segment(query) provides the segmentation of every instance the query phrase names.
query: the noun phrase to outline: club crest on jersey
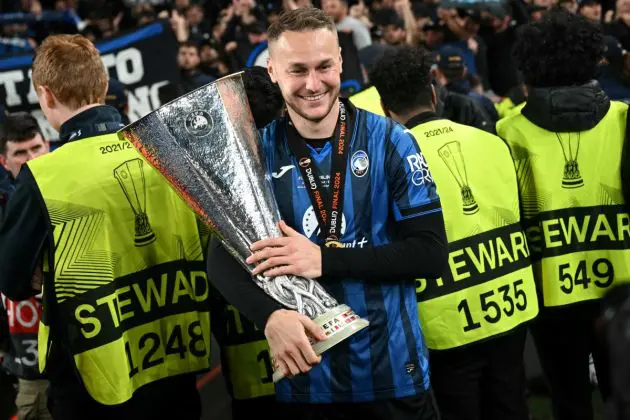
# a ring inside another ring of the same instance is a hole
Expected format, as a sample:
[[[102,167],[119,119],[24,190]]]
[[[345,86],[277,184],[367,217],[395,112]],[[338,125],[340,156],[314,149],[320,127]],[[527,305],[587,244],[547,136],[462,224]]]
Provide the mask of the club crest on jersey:
[[[363,177],[367,173],[369,166],[369,158],[367,153],[362,150],[357,150],[353,155],[351,159],[351,169],[353,174],[358,177]]]

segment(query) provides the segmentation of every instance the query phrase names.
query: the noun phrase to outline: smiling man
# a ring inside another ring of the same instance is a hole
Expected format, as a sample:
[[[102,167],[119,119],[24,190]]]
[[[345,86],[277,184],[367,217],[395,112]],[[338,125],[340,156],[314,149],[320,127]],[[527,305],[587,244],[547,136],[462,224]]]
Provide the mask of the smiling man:
[[[254,284],[249,275],[214,238],[209,248],[209,279],[238,310],[264,330],[276,368],[288,377],[276,383],[276,394],[281,406],[280,418],[321,419],[325,418],[418,419],[436,419],[437,414],[430,391],[428,362],[422,332],[416,315],[415,278],[440,276],[446,264],[446,240],[440,203],[436,188],[418,145],[402,126],[391,120],[354,108],[349,101],[340,99],[341,54],[334,22],[320,9],[308,8],[286,12],[269,29],[269,75],[279,86],[287,107],[286,116],[269,124],[262,132],[263,150],[282,218],[280,226],[286,237],[263,240],[254,244],[248,263],[257,265],[254,274],[263,273],[268,276],[294,275],[317,279],[327,291],[341,303],[345,303],[370,322],[370,326],[318,356],[313,351],[307,335],[317,340],[326,339],[321,329],[306,316],[283,308]]]

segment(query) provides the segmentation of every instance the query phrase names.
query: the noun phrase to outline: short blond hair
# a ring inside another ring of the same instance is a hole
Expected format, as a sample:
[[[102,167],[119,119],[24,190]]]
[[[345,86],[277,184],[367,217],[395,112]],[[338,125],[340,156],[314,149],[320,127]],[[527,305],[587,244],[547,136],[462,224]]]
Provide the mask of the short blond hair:
[[[32,72],[32,80],[34,87],[44,86],[51,90],[59,102],[71,109],[77,109],[86,105],[104,103],[108,84],[108,74],[101,59],[100,53],[91,41],[80,35],[54,35],[46,38],[36,52]]]
[[[337,36],[337,31],[334,21],[324,12],[320,9],[311,7],[285,11],[279,15],[279,19],[268,28],[268,38],[270,43],[277,41],[284,32],[301,32],[312,31],[320,29],[327,29]]]

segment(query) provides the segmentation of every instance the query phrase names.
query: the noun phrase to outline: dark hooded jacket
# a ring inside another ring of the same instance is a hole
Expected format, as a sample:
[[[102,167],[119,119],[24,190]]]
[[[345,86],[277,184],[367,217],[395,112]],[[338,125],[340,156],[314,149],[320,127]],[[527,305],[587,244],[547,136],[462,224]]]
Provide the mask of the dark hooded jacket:
[[[495,126],[491,119],[481,105],[478,104],[475,100],[468,96],[452,92],[436,83],[435,87],[438,101],[436,109],[436,113],[441,117],[452,121],[458,123],[470,126],[495,134]]]

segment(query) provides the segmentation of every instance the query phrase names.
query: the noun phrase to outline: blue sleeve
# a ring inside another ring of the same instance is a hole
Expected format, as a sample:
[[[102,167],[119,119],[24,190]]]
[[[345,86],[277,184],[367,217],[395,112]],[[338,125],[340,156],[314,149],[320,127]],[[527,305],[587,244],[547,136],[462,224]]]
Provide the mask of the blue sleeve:
[[[429,168],[417,142],[401,125],[388,121],[392,126],[386,139],[385,160],[384,164],[392,202],[392,210],[396,221],[407,219],[441,211],[441,205],[435,184]]]

